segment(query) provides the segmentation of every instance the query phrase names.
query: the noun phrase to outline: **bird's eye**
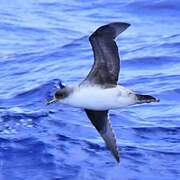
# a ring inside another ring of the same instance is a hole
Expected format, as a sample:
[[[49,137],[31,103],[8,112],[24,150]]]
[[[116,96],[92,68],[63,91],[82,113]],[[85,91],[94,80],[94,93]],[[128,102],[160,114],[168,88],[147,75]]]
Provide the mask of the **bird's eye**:
[[[63,98],[65,96],[61,93],[57,92],[56,94],[55,92],[55,97],[58,98]]]

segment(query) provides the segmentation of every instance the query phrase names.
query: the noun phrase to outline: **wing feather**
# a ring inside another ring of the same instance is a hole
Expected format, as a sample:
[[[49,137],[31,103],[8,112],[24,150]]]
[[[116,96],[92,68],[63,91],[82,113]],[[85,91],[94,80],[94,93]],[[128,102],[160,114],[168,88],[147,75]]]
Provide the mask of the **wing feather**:
[[[120,161],[118,149],[116,142],[116,140],[114,132],[113,132],[111,124],[109,119],[108,118],[108,111],[97,111],[85,109],[85,111],[88,117],[97,130],[100,134],[104,140],[107,146],[111,151],[113,155],[117,161],[118,162]]]
[[[118,80],[119,73],[120,67],[120,60],[118,50],[118,48],[116,44],[115,39],[118,35],[130,26],[130,24],[126,23],[116,22],[118,23],[113,23],[106,25],[102,26],[95,31],[89,38],[89,40],[91,44],[94,55],[94,63],[92,68],[87,76],[83,82],[84,83],[89,83],[101,85],[105,85],[109,84],[116,85]]]

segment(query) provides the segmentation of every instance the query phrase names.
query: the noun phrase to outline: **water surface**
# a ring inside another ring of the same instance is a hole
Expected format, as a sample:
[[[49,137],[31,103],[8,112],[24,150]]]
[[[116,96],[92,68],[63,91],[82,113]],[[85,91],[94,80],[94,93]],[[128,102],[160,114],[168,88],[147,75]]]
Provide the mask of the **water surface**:
[[[23,1],[19,0],[9,1],[1,0],[0,13],[0,115],[0,180],[59,180],[64,179],[69,180],[73,179],[98,180],[104,179],[109,180],[151,180],[155,179],[162,180],[175,180],[180,178],[180,87],[180,31],[180,5],[179,1],[156,0],[152,2],[143,0],[116,1],[94,0],[90,1],[76,0],[63,1],[53,0],[31,0]],[[55,90],[60,80],[69,85],[79,83],[86,75],[90,69],[93,62],[93,56],[88,37],[98,26],[115,21],[121,21],[128,22],[132,25],[119,37],[117,41],[121,54],[122,61],[119,82],[128,88],[140,93],[150,94],[161,99],[161,103],[134,106],[110,111],[110,116],[117,138],[119,148],[121,152],[121,164],[117,165],[104,143],[82,110],[57,104],[48,107],[44,106],[46,100]]]

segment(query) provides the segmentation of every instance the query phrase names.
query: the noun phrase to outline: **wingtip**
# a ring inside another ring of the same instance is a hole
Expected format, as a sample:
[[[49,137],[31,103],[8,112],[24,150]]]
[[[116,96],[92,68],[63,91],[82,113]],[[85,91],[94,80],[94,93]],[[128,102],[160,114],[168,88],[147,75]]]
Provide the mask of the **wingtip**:
[[[128,28],[130,26],[132,25],[130,23],[126,23]]]
[[[120,164],[120,158],[119,155],[116,159],[117,163]]]
[[[130,26],[131,26],[131,24],[127,22],[127,25]]]
[[[125,29],[126,29],[131,26],[131,24],[126,22],[123,22],[125,23],[121,23],[123,24]]]
[[[128,27],[132,25],[131,24],[127,22],[123,22],[121,23]]]
[[[127,26],[130,26],[131,24],[127,22],[116,22],[118,21],[110,23],[109,22],[109,26],[111,24],[119,24]]]
[[[124,22],[113,22],[115,23],[110,23],[109,26],[114,28],[115,32],[116,32],[116,36],[114,37],[116,37],[121,33],[127,29],[130,25],[130,23]]]
[[[119,165],[120,161],[120,155],[118,149],[117,149],[116,153],[112,152],[113,155],[116,160],[116,161]]]
[[[115,22],[110,24],[118,24],[127,28],[130,26],[131,26],[131,24],[127,22]]]

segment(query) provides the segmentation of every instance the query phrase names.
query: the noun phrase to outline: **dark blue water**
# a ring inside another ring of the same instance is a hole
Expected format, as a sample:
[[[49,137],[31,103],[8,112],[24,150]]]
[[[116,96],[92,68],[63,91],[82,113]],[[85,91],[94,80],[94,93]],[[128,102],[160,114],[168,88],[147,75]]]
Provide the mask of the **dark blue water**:
[[[180,4],[178,0],[171,1],[165,0],[148,1],[144,0],[125,0],[117,1],[93,0],[89,1],[77,0],[62,1],[54,0],[15,0],[11,1],[1,0],[0,5],[0,180],[72,180],[76,179],[95,180],[175,180],[180,179],[180,22]],[[151,94],[161,99],[161,103],[141,105],[110,111],[110,115],[113,127],[117,135],[118,145],[121,152],[121,164],[117,164],[108,150],[99,135],[91,124],[82,110],[57,104],[47,107],[45,105],[46,100],[55,91],[60,79],[66,84],[79,83],[87,74],[93,62],[93,57],[88,37],[98,26],[115,21],[122,21],[131,23],[131,27],[119,37],[118,44],[122,57],[120,77],[119,82],[128,88],[140,93]]]

